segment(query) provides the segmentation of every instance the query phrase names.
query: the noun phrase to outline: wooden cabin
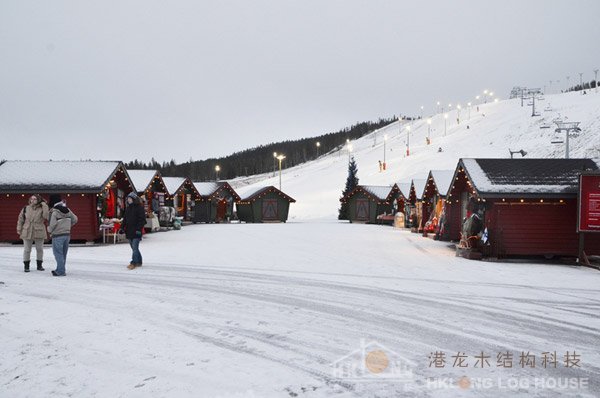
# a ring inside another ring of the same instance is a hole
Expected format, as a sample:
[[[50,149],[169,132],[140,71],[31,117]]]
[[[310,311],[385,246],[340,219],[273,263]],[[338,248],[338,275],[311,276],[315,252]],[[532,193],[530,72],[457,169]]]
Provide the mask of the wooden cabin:
[[[397,203],[397,211],[402,213],[402,219],[403,223],[397,227],[409,227],[409,219],[411,206],[410,205],[409,199],[411,187],[411,182],[399,182],[394,185],[398,188],[399,192]]]
[[[193,183],[189,178],[177,177],[162,177],[164,184],[168,191],[169,195],[165,201],[165,206],[170,206],[175,208],[178,217],[182,217],[184,221],[192,221],[194,217],[194,209],[196,201],[200,199],[200,196]]]
[[[461,241],[461,247],[492,257],[525,256],[578,256],[577,214],[577,200],[579,176],[583,171],[598,171],[598,166],[592,159],[460,159],[447,195],[446,213],[450,238]],[[600,254],[600,234],[589,234],[584,241],[586,254]],[[473,235],[474,229],[461,233],[467,226],[464,220],[470,220],[471,225],[480,225],[479,232]]]
[[[451,184],[454,174],[454,170],[430,170],[422,196],[422,215],[423,233],[439,233],[439,224],[441,218],[443,218],[443,212],[447,193]]]
[[[50,194],[61,194],[67,201],[67,205],[78,217],[78,223],[72,228],[71,237],[72,241],[99,241],[101,237],[100,225],[103,219],[119,219],[123,216],[126,195],[136,190],[123,164],[117,161],[8,161],[0,165],[0,220],[0,241],[15,242],[19,240],[16,229],[17,218],[22,208],[27,205],[29,196],[38,193],[48,202]]]
[[[240,196],[236,192],[227,182],[195,182],[194,185],[199,194],[200,198],[195,205],[193,222],[196,223],[202,222],[207,223],[217,223],[230,221],[234,213],[234,203],[241,200]]]
[[[286,222],[289,214],[289,205],[296,202],[295,200],[278,189],[272,186],[267,186],[256,189],[252,189],[241,194],[241,198],[236,202],[237,216],[240,221],[251,223],[278,222]]]
[[[425,187],[427,180],[425,179],[412,179],[411,184],[408,200],[410,204],[410,210],[409,217],[411,229],[412,232],[422,232],[424,224],[423,221],[423,207],[422,198]]]
[[[348,203],[348,213],[350,222],[367,223],[382,223],[391,224],[398,209],[398,199],[401,195],[400,190],[397,185],[389,186],[381,186],[359,185],[344,197],[339,200],[343,203]]]
[[[145,209],[148,216],[152,213],[158,214],[160,207],[165,206],[165,202],[169,194],[161,175],[159,171],[155,170],[128,170],[128,173],[135,187],[136,187],[138,196],[145,199],[144,201]]]

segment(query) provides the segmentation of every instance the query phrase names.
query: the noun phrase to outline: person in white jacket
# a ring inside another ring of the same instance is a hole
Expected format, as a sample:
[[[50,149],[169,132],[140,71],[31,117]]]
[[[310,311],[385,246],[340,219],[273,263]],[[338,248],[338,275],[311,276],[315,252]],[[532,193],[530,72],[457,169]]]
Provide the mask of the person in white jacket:
[[[69,246],[71,229],[78,221],[77,217],[67,206],[66,201],[57,195],[52,195],[49,203],[54,204],[50,212],[50,218],[48,230],[52,238],[52,244],[53,252],[57,265],[56,270],[52,271],[52,276],[66,276],[66,271],[65,267],[67,254]]]

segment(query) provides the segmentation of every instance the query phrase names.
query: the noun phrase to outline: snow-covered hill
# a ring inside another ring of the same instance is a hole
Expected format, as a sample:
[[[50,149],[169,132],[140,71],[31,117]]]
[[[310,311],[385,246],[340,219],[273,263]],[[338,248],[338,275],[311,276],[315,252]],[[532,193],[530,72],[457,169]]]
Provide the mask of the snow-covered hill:
[[[559,118],[565,121],[579,121],[582,131],[579,136],[570,138],[570,156],[600,158],[600,94],[592,91],[585,95],[577,92],[545,96],[543,101],[536,101],[536,110],[541,116],[531,117],[531,106],[521,107],[521,99],[514,99],[472,106],[470,112],[465,104],[460,111],[460,123],[457,123],[458,111],[455,107],[449,112],[447,120],[441,113],[431,116],[431,145],[426,145],[429,127],[426,117],[420,121],[393,123],[350,143],[353,155],[357,161],[360,184],[389,185],[399,181],[408,181],[412,178],[426,178],[429,169],[454,169],[460,157],[509,157],[509,150],[525,150],[528,157],[565,157],[565,145],[551,143],[556,136],[554,120]],[[347,175],[348,149],[344,149],[323,155],[317,160],[282,171],[282,189],[298,201],[290,209],[290,218],[298,220],[322,218],[336,218],[339,200]],[[229,181],[233,186],[242,191],[247,188],[268,185],[279,186],[279,177],[270,173]],[[388,135],[386,151],[387,172],[379,172],[378,160],[383,160],[384,135]],[[406,157],[406,139],[410,127],[410,156]],[[446,120],[447,126],[445,136],[443,128]]]

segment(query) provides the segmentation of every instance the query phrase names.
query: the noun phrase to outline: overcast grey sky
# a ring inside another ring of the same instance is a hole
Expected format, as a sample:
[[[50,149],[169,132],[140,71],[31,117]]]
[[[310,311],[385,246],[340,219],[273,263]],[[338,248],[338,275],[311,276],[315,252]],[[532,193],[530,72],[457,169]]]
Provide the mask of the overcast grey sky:
[[[600,67],[600,1],[379,1],[375,0],[231,1],[46,1],[0,0],[0,159],[151,159],[181,161],[219,156],[260,144],[327,133],[357,122],[395,114],[419,114],[421,104],[430,112],[436,100],[465,103],[486,87],[506,99],[512,85],[544,86],[549,80],[576,83],[582,71],[586,80],[593,79],[593,69]]]

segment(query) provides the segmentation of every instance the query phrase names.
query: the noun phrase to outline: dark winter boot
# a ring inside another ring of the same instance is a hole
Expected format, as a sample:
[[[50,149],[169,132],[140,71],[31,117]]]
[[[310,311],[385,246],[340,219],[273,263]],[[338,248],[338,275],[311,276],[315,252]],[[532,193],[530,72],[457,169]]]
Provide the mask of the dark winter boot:
[[[30,272],[30,261],[24,261],[24,272]]]
[[[45,270],[42,266],[43,261],[41,260],[37,260],[37,270],[40,271],[45,271]]]

